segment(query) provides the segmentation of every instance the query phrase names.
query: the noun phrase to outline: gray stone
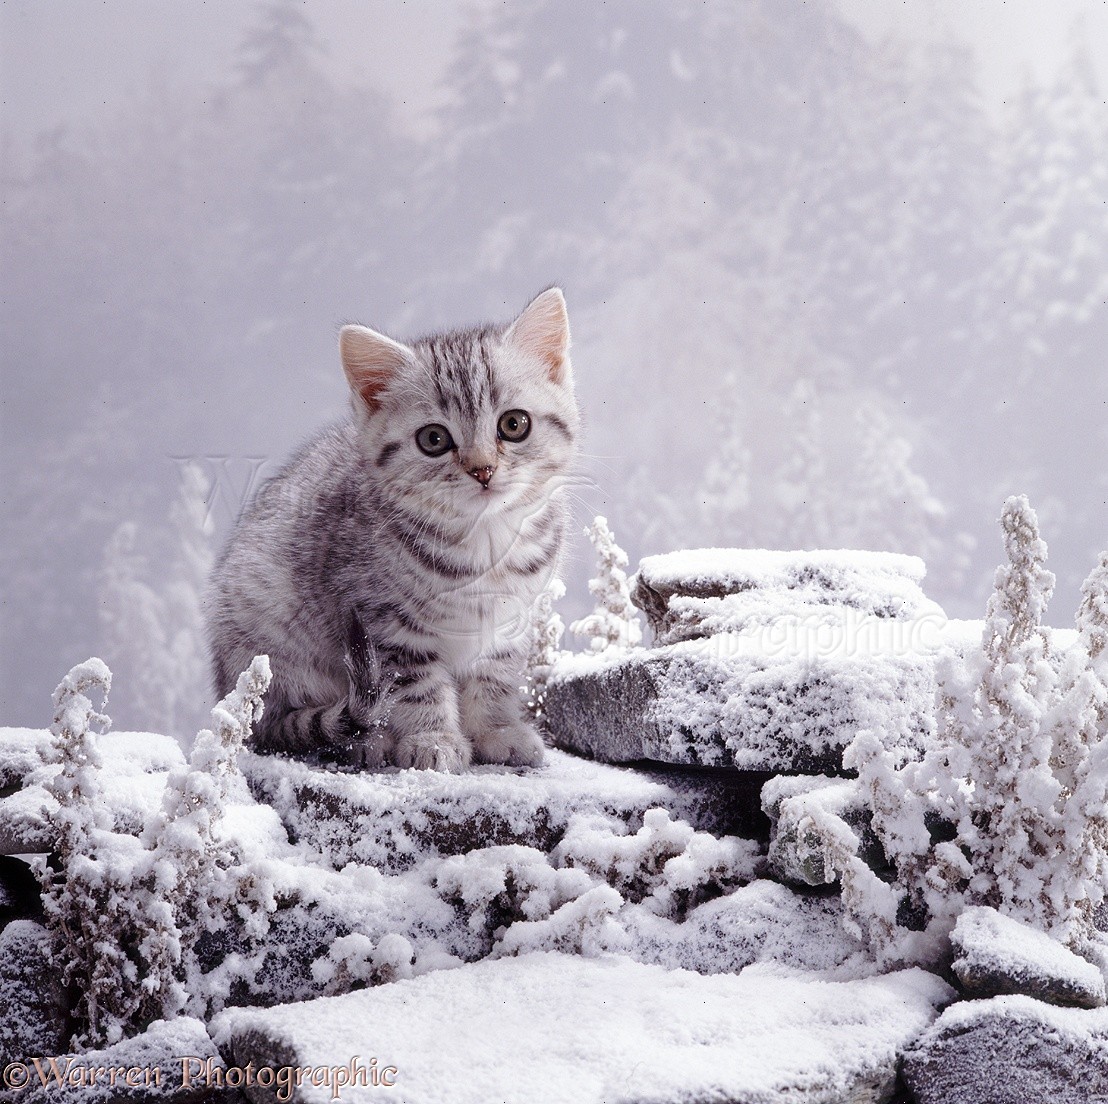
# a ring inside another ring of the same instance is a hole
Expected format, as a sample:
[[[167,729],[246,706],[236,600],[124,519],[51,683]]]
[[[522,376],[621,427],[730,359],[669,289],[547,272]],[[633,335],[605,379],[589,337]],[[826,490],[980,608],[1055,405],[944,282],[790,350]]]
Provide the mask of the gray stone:
[[[40,885],[38,878],[29,864],[21,859],[0,854],[0,929],[12,921],[19,919],[41,920],[43,914]]]
[[[860,730],[876,726],[891,739],[921,748],[932,725],[935,668],[930,653],[899,653],[864,647],[822,653],[799,650],[765,651],[758,641],[718,637],[707,640],[593,657],[573,657],[555,666],[547,691],[544,714],[548,731],[557,746],[609,763],[649,761],[760,771],[819,774],[842,772],[842,752]]]
[[[205,1104],[242,1100],[239,1091],[222,1083],[227,1069],[201,1021],[184,1016],[176,1020],[155,1022],[144,1033],[106,1048],[42,1060],[30,1069],[32,1087],[17,1097],[20,1104]],[[48,1080],[43,1086],[41,1076]]]
[[[881,843],[872,829],[872,813],[863,790],[857,780],[823,776],[777,777],[767,782],[762,791],[762,806],[770,821],[770,838],[767,858],[771,872],[783,881],[799,886],[819,886],[836,884],[838,878],[825,861],[827,850],[820,825],[831,821],[844,823],[859,839],[858,855],[875,870],[886,868],[887,862]]]
[[[1105,978],[1098,967],[1043,933],[989,907],[970,907],[961,914],[951,936],[954,959],[952,968],[966,994],[975,997],[989,997],[1007,994],[1021,994],[1054,1004],[1096,1009],[1106,1004]]]
[[[51,960],[51,938],[44,926],[29,920],[13,920],[0,933],[0,1071],[10,1063],[56,1053],[64,1048],[69,1034],[68,1007],[58,975],[59,971]]]
[[[919,588],[926,568],[919,558],[899,554],[862,551],[822,551],[804,552],[739,549],[700,549],[645,557],[632,581],[631,600],[646,613],[657,646],[770,625],[786,616],[810,623],[835,623],[844,611],[880,619],[907,620],[941,612]]]
[[[1018,995],[955,1004],[905,1053],[902,1076],[918,1104],[1070,1104],[1106,1104],[1108,1100],[1108,1010],[1062,1009]]]
[[[759,827],[755,788],[686,772],[648,774],[591,762],[550,749],[543,767],[528,771],[499,767],[479,767],[461,775],[392,770],[360,774],[325,770],[294,759],[248,753],[240,755],[240,765],[256,798],[274,807],[292,839],[313,844],[337,870],[351,861],[373,865],[388,872],[399,872],[432,855],[457,855],[488,845],[521,844],[547,852],[561,839],[571,816],[597,811],[618,817],[636,831],[647,808],[662,807],[697,828],[719,834]]]

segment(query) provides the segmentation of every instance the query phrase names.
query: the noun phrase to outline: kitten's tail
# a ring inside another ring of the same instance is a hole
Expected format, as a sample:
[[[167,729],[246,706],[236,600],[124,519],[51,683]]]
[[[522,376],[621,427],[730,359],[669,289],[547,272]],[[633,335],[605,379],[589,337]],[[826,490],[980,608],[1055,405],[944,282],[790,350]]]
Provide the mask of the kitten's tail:
[[[353,609],[348,620],[344,661],[349,681],[348,707],[350,719],[363,736],[368,737],[382,734],[388,722],[392,707],[392,695],[395,676],[385,673],[376,649],[369,639],[358,611]]]

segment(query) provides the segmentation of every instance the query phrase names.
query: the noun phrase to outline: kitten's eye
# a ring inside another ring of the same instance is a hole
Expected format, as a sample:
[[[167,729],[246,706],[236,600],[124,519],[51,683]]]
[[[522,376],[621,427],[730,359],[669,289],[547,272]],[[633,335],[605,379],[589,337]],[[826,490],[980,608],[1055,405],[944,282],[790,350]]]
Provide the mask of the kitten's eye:
[[[454,442],[448,430],[444,426],[437,424],[430,424],[419,429],[416,434],[416,442],[421,451],[430,456],[438,456],[442,455],[454,447]]]
[[[529,414],[522,410],[510,410],[501,416],[498,423],[498,435],[500,439],[513,442],[518,442],[523,440],[529,435],[532,424]]]

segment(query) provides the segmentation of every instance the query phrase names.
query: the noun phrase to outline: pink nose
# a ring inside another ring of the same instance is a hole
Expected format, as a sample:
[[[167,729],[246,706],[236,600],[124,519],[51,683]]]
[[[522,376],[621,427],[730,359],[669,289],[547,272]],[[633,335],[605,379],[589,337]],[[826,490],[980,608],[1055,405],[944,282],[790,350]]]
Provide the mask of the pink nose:
[[[484,489],[488,489],[489,484],[496,468],[489,466],[484,466],[482,467],[475,467],[468,470],[468,474],[474,478],[481,484]]]

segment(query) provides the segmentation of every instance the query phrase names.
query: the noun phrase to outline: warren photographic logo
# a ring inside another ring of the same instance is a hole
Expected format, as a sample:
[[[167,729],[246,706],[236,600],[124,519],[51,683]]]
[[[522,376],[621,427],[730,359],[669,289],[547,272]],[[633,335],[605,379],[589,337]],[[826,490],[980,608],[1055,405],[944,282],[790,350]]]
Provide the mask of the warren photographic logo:
[[[13,1094],[42,1091],[48,1101],[53,1091],[71,1100],[70,1090],[97,1090],[98,1099],[103,1092],[150,1089],[156,1095],[176,1088],[192,1092],[259,1088],[272,1092],[277,1102],[291,1101],[295,1089],[304,1086],[328,1090],[331,1100],[341,1100],[347,1088],[393,1089],[400,1074],[396,1066],[380,1062],[375,1056],[365,1061],[358,1055],[342,1066],[260,1065],[250,1062],[243,1066],[228,1066],[215,1057],[177,1056],[163,1065],[135,1066],[100,1064],[78,1057],[61,1057],[37,1058],[7,1064],[0,1077],[3,1087]]]

